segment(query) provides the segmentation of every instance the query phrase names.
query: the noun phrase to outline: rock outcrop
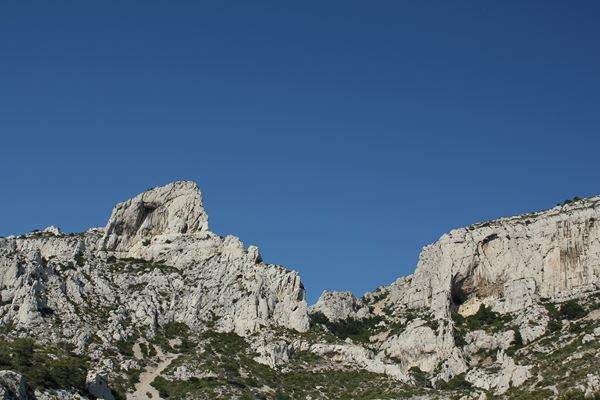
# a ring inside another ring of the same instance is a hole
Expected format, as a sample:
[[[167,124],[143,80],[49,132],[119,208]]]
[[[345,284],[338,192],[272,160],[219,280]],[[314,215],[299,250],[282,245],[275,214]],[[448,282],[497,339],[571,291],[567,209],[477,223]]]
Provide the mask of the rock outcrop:
[[[96,309],[119,305],[98,328],[100,337],[128,337],[128,332],[122,322],[129,319],[137,326],[153,331],[159,326],[170,321],[182,322],[199,328],[213,322],[216,329],[247,335],[257,331],[260,327],[274,324],[305,332],[309,326],[304,287],[297,273],[278,266],[263,263],[256,247],[245,248],[242,242],[234,236],[221,237],[209,231],[200,192],[196,184],[189,182],[176,182],[166,186],[152,189],[116,206],[105,229],[93,229],[80,235],[65,235],[55,229],[34,233],[18,238],[0,240],[0,298],[4,307],[0,314],[1,321],[25,328],[40,329],[53,318],[52,311],[61,309],[63,322],[70,323],[69,335],[84,334],[75,332],[81,326],[92,328],[94,319],[90,317],[91,327],[79,310],[83,308]]]
[[[467,315],[475,313],[481,304],[491,305],[496,311],[503,313],[515,312],[533,305],[542,298],[558,301],[600,288],[600,197],[581,200],[545,211],[490,221],[455,230],[442,236],[437,242],[425,247],[421,253],[415,273],[408,277],[401,278],[385,289],[389,294],[386,304],[391,307],[430,308],[438,318],[448,318],[453,307],[458,307],[461,314]]]
[[[126,252],[138,243],[163,235],[172,234],[180,234],[204,232],[208,230],[208,218],[203,208],[201,192],[196,184],[192,182],[175,182],[168,185],[148,190],[129,200],[115,206],[102,238],[100,246],[101,250]]]
[[[26,382],[22,375],[11,371],[0,371],[0,399],[5,400],[28,400],[33,398],[29,393]]]
[[[415,386],[422,399],[461,398],[480,398],[490,391],[500,396],[526,389],[540,398],[550,398],[572,388],[564,382],[576,379],[578,390],[590,396],[599,388],[596,370],[600,331],[600,226],[600,197],[580,200],[542,212],[490,221],[451,231],[422,250],[415,273],[358,298],[349,292],[325,292],[309,310],[299,273],[263,261],[257,246],[245,246],[237,236],[220,236],[208,230],[208,219],[198,186],[192,182],[177,182],[145,192],[114,207],[107,226],[69,235],[54,226],[17,237],[0,238],[0,341],[0,365],[16,371],[0,371],[0,399],[131,398],[151,393],[155,398],[175,387],[198,391],[196,398],[276,398],[282,382],[292,382],[294,398],[331,398],[330,386],[343,398],[413,398]],[[559,352],[567,353],[561,363],[577,364],[577,377],[556,373],[556,360],[548,357]],[[42,366],[48,364],[48,377],[36,370],[27,354],[36,354]],[[338,379],[349,385],[336,386]],[[170,392],[172,399],[182,392]]]
[[[405,324],[399,334],[383,333],[373,336],[369,347],[381,357],[390,357],[403,367],[404,373],[414,367],[429,374],[437,371],[437,378],[445,380],[467,372],[467,380],[477,387],[502,393],[512,386],[519,386],[529,378],[531,366],[517,364],[505,353],[516,341],[529,344],[548,333],[549,316],[542,302],[555,303],[595,293],[600,287],[600,197],[575,201],[546,211],[495,220],[454,230],[422,250],[415,273],[357,299],[348,292],[325,292],[310,312],[321,312],[332,321],[382,317],[390,324]],[[480,331],[468,332],[460,344],[456,341],[463,334],[456,331],[454,314],[459,314],[463,317],[474,316],[483,305],[500,314],[509,314],[513,322],[502,331],[491,333]],[[492,372],[479,368],[468,368],[484,352],[500,352]],[[406,316],[418,311],[425,318],[406,322]],[[436,321],[433,328],[426,320]]]
[[[331,321],[336,321],[348,319],[362,319],[368,317],[370,313],[368,307],[365,305],[350,292],[332,292],[325,290],[319,298],[316,304],[310,307],[310,313],[320,313],[322,314]]]

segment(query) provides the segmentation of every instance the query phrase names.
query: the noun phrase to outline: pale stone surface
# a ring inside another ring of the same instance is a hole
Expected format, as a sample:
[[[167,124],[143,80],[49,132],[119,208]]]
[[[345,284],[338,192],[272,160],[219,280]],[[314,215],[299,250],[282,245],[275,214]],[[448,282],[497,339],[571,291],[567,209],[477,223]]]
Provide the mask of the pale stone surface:
[[[585,344],[594,341],[595,339],[594,335],[589,334],[585,334],[582,339],[582,343]]]
[[[25,379],[22,375],[12,371],[2,370],[0,373],[0,399],[5,400],[27,400],[31,399],[28,393]]]
[[[515,316],[515,323],[519,328],[523,343],[527,344],[537,339],[546,333],[549,320],[548,314],[545,308],[542,306],[537,305],[522,310]]]
[[[310,313],[321,313],[331,321],[336,321],[348,319],[362,319],[369,316],[369,309],[362,301],[358,299],[350,292],[332,292],[325,290],[319,298],[316,304],[310,307]]]
[[[345,364],[352,367],[358,367],[376,373],[384,374],[405,382],[410,382],[410,378],[406,373],[402,366],[396,364],[384,362],[381,358],[377,357],[372,351],[356,344],[334,344],[319,343],[306,346],[309,351],[337,362]]]
[[[467,332],[465,339],[467,344],[463,349],[466,354],[474,354],[483,349],[486,350],[494,350],[498,349],[505,350],[509,348],[514,340],[515,335],[513,331],[508,331],[498,332],[492,335],[482,330]]]
[[[386,289],[389,293],[387,304],[391,306],[428,307],[439,317],[448,317],[451,305],[467,303],[471,299],[487,300],[498,312],[515,312],[532,305],[541,298],[558,300],[596,289],[600,281],[600,197],[594,197],[541,212],[501,219],[454,230],[444,235],[435,243],[424,248],[420,256],[416,271],[413,275],[398,280]]]
[[[58,236],[63,235],[63,232],[58,227],[54,226],[49,226],[42,231],[45,233],[47,233],[52,234]]]
[[[379,350],[399,361],[404,371],[414,366],[425,372],[432,372],[441,361],[445,360],[451,356],[455,347],[451,327],[448,325],[441,324],[435,332],[425,321],[420,319],[416,319],[408,323],[408,324],[403,332],[399,335],[390,337],[382,343]],[[459,370],[464,368],[458,364],[454,366]]]
[[[523,384],[531,375],[531,366],[524,366],[516,365],[513,359],[509,356],[505,354],[503,350],[499,350],[497,358],[497,363],[499,366],[499,371],[495,373],[475,368],[468,371],[466,375],[465,379],[476,387],[486,390],[494,388],[498,394],[503,394],[512,386],[517,387]]]
[[[84,325],[106,343],[127,338],[130,333],[123,323],[129,317],[135,325],[154,331],[157,326],[175,320],[193,327],[202,327],[217,316],[216,329],[246,335],[273,324],[304,332],[310,327],[304,288],[297,273],[278,266],[263,263],[257,247],[251,245],[247,250],[239,239],[233,236],[221,237],[207,230],[207,217],[202,207],[200,191],[193,182],[177,182],[166,186],[153,189],[116,206],[105,230],[95,228],[78,235],[63,235],[54,230],[12,239],[0,239],[0,294],[3,305],[13,301],[18,307],[0,306],[0,322],[12,322],[20,327],[44,331],[44,313],[59,310],[69,337]],[[108,326],[95,326],[96,320],[76,312],[79,307],[105,307],[112,304],[121,304],[120,309],[110,312]],[[167,298],[160,293],[170,293]]]
[[[600,283],[600,228],[598,222],[600,215],[600,196],[541,212],[501,219],[454,230],[422,250],[415,273],[409,276],[400,278],[390,285],[363,296],[367,303],[379,316],[386,309],[399,316],[411,309],[416,310],[428,309],[440,321],[450,321],[453,308],[464,316],[475,314],[482,304],[497,312],[514,314],[514,325],[518,327],[523,343],[530,343],[546,333],[549,318],[544,307],[540,305],[540,300],[561,301],[597,290]],[[445,379],[464,371],[465,365],[460,352],[456,353],[452,339],[445,341],[443,336],[435,336],[424,327],[410,328],[401,334],[399,338],[390,338],[383,347],[407,365],[414,365],[428,371],[438,362],[443,368],[453,356],[456,361],[451,370],[438,374]],[[509,331],[492,336],[472,331],[466,338],[469,342],[463,351],[467,354],[473,354],[482,349],[507,349],[514,337],[514,332]],[[519,383],[524,370],[515,365],[513,385]],[[494,386],[505,387],[494,378]]]
[[[155,236],[167,234],[176,234],[195,233],[208,230],[208,218],[203,208],[201,194],[197,185],[192,182],[180,181],[156,188],[151,189],[125,202],[118,204],[113,210],[100,246],[102,250],[119,251],[127,251],[138,242],[151,239]]]
[[[13,326],[50,342],[69,341],[80,354],[88,352],[98,368],[88,374],[88,388],[100,398],[110,398],[104,372],[140,368],[138,360],[108,359],[105,350],[139,332],[150,337],[167,322],[182,322],[195,330],[212,329],[222,332],[233,331],[245,337],[257,356],[254,360],[278,369],[286,368],[295,351],[308,351],[348,368],[361,369],[390,376],[403,382],[412,382],[409,370],[416,366],[433,381],[447,380],[461,373],[477,388],[503,393],[522,384],[531,376],[531,366],[518,364],[504,352],[512,346],[517,330],[526,345],[545,335],[550,320],[542,301],[561,301],[590,293],[600,287],[600,231],[598,227],[600,196],[542,212],[487,222],[450,232],[422,250],[415,273],[357,299],[351,292],[324,292],[310,311],[323,313],[331,322],[369,322],[368,318],[380,318],[377,333],[367,339],[325,342],[289,339],[281,332],[309,330],[309,311],[299,273],[264,263],[257,246],[246,246],[235,236],[222,237],[210,232],[199,189],[193,182],[177,182],[158,188],[154,188],[116,206],[105,228],[93,228],[79,235],[65,234],[55,227],[17,237],[0,238],[0,324]],[[478,330],[464,333],[465,346],[456,346],[453,310],[465,316],[474,315],[483,304],[502,314],[510,313],[512,321],[495,333]],[[37,399],[80,398],[74,392],[37,392]],[[182,379],[203,376],[204,372],[181,365],[174,375]],[[598,327],[591,334],[580,335],[583,344],[597,339]],[[476,365],[479,358],[488,360],[493,369]],[[60,314],[60,325],[53,324],[53,314]],[[592,311],[586,320],[596,321],[599,317]],[[588,377],[589,388],[598,378]],[[488,353],[497,351],[496,362]]]

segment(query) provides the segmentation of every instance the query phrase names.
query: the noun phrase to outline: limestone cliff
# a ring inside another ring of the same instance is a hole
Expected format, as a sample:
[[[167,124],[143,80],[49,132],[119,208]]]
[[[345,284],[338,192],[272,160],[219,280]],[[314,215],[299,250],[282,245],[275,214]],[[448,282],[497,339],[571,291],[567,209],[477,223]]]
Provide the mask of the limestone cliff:
[[[105,229],[95,229],[76,235],[66,235],[54,230],[33,233],[21,237],[0,240],[0,317],[3,324],[12,323],[19,327],[42,330],[60,314],[63,332],[53,332],[59,336],[87,335],[82,330],[90,332],[92,325],[109,336],[127,337],[127,331],[120,327],[119,319],[130,318],[136,326],[154,330],[160,325],[170,321],[183,322],[191,326],[204,326],[208,321],[217,320],[216,328],[246,335],[272,323],[300,331],[309,329],[304,288],[297,273],[278,266],[263,263],[256,247],[245,248],[241,241],[233,236],[221,237],[209,231],[199,188],[192,182],[176,182],[166,186],[152,189],[116,206]],[[82,310],[114,309],[115,314],[110,327]]]
[[[600,288],[600,196],[565,204],[546,211],[499,219],[454,230],[444,235],[435,243],[425,247],[421,253],[415,273],[405,278],[401,278],[385,289],[389,294],[387,302],[391,307],[429,307],[437,317],[449,317],[452,307],[458,307],[461,314],[467,315],[476,312],[482,302],[501,313],[518,311],[532,305],[541,299],[562,300]]]
[[[16,237],[0,238],[0,397],[10,399],[136,399],[153,398],[226,399],[406,399],[485,398],[489,393],[502,398],[557,398],[572,391],[590,396],[600,390],[600,377],[597,372],[600,350],[600,197],[573,201],[546,211],[495,220],[452,231],[422,250],[415,273],[358,298],[350,292],[324,292],[315,306],[307,307],[304,288],[297,272],[263,262],[258,249],[233,236],[222,237],[210,231],[199,188],[194,182],[176,182],[144,192],[115,206],[106,227],[68,235],[53,227]]]
[[[518,365],[505,351],[516,343],[533,343],[551,334],[551,320],[557,316],[548,312],[571,298],[588,305],[592,311],[600,288],[600,196],[567,202],[549,210],[490,221],[454,230],[422,250],[414,273],[357,299],[344,293],[325,292],[311,311],[315,315],[325,315],[335,330],[335,321],[342,319],[381,319],[384,328],[374,329],[368,345],[380,358],[392,357],[406,374],[413,367],[443,380],[466,374],[466,380],[483,389],[504,393],[512,386],[520,386],[530,378],[533,365]],[[491,366],[500,372],[486,373],[479,363],[481,351],[500,351]],[[370,313],[356,313],[355,309],[368,307]],[[597,325],[593,321],[587,328],[592,329]],[[401,323],[402,329],[394,328]]]
[[[201,192],[196,184],[192,182],[176,182],[162,187],[154,188],[140,194],[132,199],[116,205],[105,229],[100,248],[101,250],[118,251],[127,251],[136,244],[160,235],[173,234],[200,233],[208,230],[208,218],[203,208]]]

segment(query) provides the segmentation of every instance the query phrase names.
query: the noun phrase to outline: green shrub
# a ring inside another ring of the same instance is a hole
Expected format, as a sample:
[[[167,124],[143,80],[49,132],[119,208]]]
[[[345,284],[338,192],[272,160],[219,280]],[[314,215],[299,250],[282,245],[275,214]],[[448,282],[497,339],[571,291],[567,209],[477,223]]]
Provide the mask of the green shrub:
[[[544,305],[551,319],[552,318],[559,318],[560,316],[560,314],[558,310],[555,305],[556,304],[549,303],[545,303]]]
[[[557,332],[561,330],[562,328],[562,321],[557,319],[551,319],[548,324],[548,328],[550,331],[551,332]]]
[[[72,356],[65,357],[50,361],[47,366],[49,382],[51,387],[64,388],[73,387],[79,390],[84,390],[85,386],[87,367],[85,362],[81,358]]]
[[[85,259],[83,255],[81,254],[76,254],[74,257],[74,258],[76,262],[77,266],[81,267],[84,266],[85,262]]]
[[[587,315],[586,310],[578,303],[574,300],[569,300],[561,305],[560,310],[560,315],[564,318],[569,320],[573,320],[581,318]]]
[[[36,344],[29,338],[17,339],[11,341],[0,339],[0,369],[7,369],[15,371],[25,376],[29,384],[35,388],[74,388],[80,391],[84,391],[87,371],[87,359],[71,354],[67,347],[43,348]]]
[[[519,348],[523,346],[523,339],[519,329],[515,329],[515,334],[513,342],[511,344],[514,346]]]
[[[533,389],[529,388],[520,390],[515,388],[511,388],[506,394],[508,399],[515,400],[531,400],[550,399],[554,397],[554,392],[548,389]],[[495,395],[492,397],[488,396],[487,399],[496,399]]]
[[[457,347],[461,347],[466,345],[466,342],[464,338],[464,332],[460,329],[455,327],[453,332],[453,336],[455,344]]]
[[[475,314],[465,317],[457,312],[452,312],[452,318],[454,322],[454,331],[453,333],[456,346],[464,346],[466,343],[464,337],[466,331],[479,330],[489,330],[496,331],[503,328],[512,321],[512,316],[508,314],[503,315],[496,312],[492,311],[491,307],[481,304],[478,310]]]
[[[563,201],[562,205],[565,205],[573,203],[581,200],[581,198],[577,196],[575,196],[575,197],[571,199],[567,199]],[[556,204],[559,205],[561,205],[561,203]]]
[[[321,312],[317,312],[310,314],[310,318],[309,316],[311,326],[312,325],[319,324],[327,325],[329,323],[329,319]]]
[[[311,315],[311,324],[321,324],[325,325],[327,329],[340,339],[350,338],[357,341],[367,342],[371,336],[380,330],[377,326],[383,319],[379,316],[358,320],[351,318],[345,320],[335,321],[330,321],[326,316],[319,312],[318,312]]]
[[[19,369],[27,368],[32,366],[33,361],[34,343],[32,339],[26,338],[21,338],[19,339],[15,339],[13,343],[12,342],[13,360],[14,366]]]
[[[185,323],[177,322],[168,322],[161,327],[162,332],[167,338],[171,339],[179,337],[183,337],[187,336],[189,331],[189,327]]]
[[[119,352],[123,355],[128,357],[132,357],[134,356],[133,347],[137,339],[136,337],[132,336],[130,338],[116,342],[116,346]]]
[[[471,388],[471,384],[465,379],[465,375],[466,374],[462,373],[451,378],[449,381],[440,383],[440,389],[449,390],[456,390],[467,389]]]
[[[588,314],[584,307],[574,300],[570,300],[563,303],[557,308],[556,304],[548,303],[544,304],[550,319],[548,325],[549,332],[559,332],[562,328],[562,319],[573,320],[579,319]],[[581,330],[581,326],[573,323],[569,329],[573,333],[579,333]]]
[[[490,308],[483,304],[481,304],[478,310],[475,314],[465,317],[457,312],[453,314],[453,318],[455,325],[462,326],[466,326],[470,330],[476,330],[481,329],[488,325],[495,323],[499,318],[499,313],[493,312]]]
[[[584,393],[581,390],[577,389],[572,389],[558,396],[558,400],[583,400],[587,398]]]
[[[496,324],[508,320],[507,315],[502,316],[498,313],[492,311],[491,307],[488,307],[483,304],[481,304],[477,312],[474,314],[465,318],[467,325],[470,330],[474,330],[481,329],[484,327]]]

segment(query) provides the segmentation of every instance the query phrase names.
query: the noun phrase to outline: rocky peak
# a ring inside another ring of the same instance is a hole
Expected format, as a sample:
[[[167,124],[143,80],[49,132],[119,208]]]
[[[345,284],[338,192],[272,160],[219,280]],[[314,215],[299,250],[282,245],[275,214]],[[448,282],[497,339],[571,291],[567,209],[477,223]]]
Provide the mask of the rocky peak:
[[[131,199],[116,205],[113,210],[100,243],[100,249],[110,251],[126,251],[140,241],[148,240],[153,237],[166,234],[180,234],[204,232],[208,230],[208,217],[203,207],[201,192],[196,183],[188,181],[179,181],[163,186],[150,189],[138,195]]]
[[[520,393],[529,398],[553,398],[577,385],[582,394],[600,390],[597,365],[600,348],[600,198],[581,199],[544,211],[490,221],[451,231],[423,249],[415,273],[357,299],[351,292],[324,292],[309,311],[299,273],[263,261],[256,246],[247,246],[236,236],[221,236],[209,231],[200,191],[194,182],[177,182],[145,192],[115,207],[106,228],[94,228],[78,234],[66,234],[54,227],[16,237],[0,238],[0,357],[12,371],[0,371],[0,398],[27,399],[32,385],[37,399],[90,398],[160,398],[165,389],[176,398],[265,398],[288,391],[288,382],[305,382],[293,385],[293,398],[406,398],[412,393],[423,399],[484,398],[489,392],[506,399]],[[39,356],[40,372],[74,377],[63,384],[39,382],[33,369],[10,356],[17,352]],[[80,373],[61,369],[75,361],[82,364]],[[572,368],[560,377],[555,366],[561,361]],[[23,337],[31,338],[30,350],[24,351]],[[354,384],[345,388],[350,375]],[[202,383],[208,376],[211,385]]]
[[[272,326],[281,326],[299,331],[308,331],[309,323],[305,292],[298,273],[263,262],[257,246],[246,247],[240,239],[234,236],[223,237],[208,231],[207,215],[203,208],[200,190],[194,182],[175,182],[165,186],[151,189],[115,206],[106,228],[66,235],[53,228],[9,239],[0,239],[0,323],[13,323],[20,328],[38,332],[48,328],[43,324],[53,323],[53,310],[62,310],[61,324],[69,325],[71,340],[72,331],[92,325],[99,331],[105,329],[106,319],[88,322],[89,315],[77,312],[65,305],[91,309],[102,307],[120,307],[129,324],[119,323],[106,329],[108,336],[117,332],[120,338],[129,337],[134,329],[152,333],[169,322],[183,323],[200,331],[210,325],[212,329],[247,335]]]
[[[409,276],[398,280],[387,288],[390,295],[386,302],[392,307],[429,308],[439,317],[448,317],[452,308],[456,308],[461,314],[468,315],[477,311],[483,303],[502,313],[515,312],[526,308],[544,298],[559,301],[600,288],[600,227],[597,222],[600,218],[600,196],[590,198],[566,202],[546,211],[536,212],[479,223],[463,228],[453,230],[422,250],[415,273]]]
[[[316,304],[311,307],[310,312],[313,313],[321,313],[331,321],[336,321],[350,319],[359,319],[364,318],[369,314],[369,310],[367,306],[365,306],[361,300],[356,298],[352,292],[346,291],[341,292],[335,291],[332,292],[325,290],[319,298]]]

